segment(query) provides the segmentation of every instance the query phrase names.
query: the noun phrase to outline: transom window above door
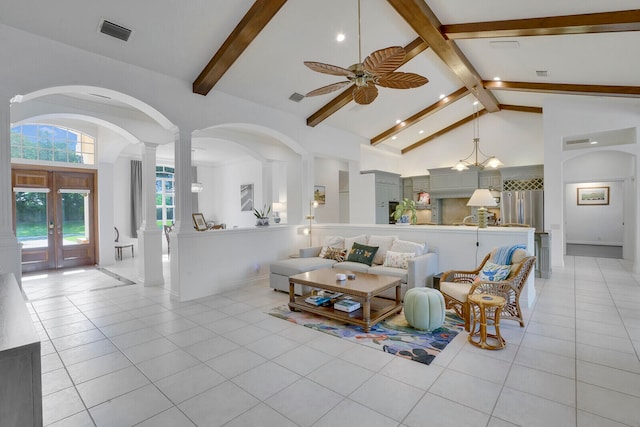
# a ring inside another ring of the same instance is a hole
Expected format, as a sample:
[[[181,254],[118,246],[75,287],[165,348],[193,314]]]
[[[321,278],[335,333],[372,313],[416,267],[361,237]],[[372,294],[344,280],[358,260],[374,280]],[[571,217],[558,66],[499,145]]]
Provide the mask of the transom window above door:
[[[91,165],[95,165],[95,138],[76,130],[53,125],[41,124],[22,124],[11,127],[11,158],[29,160],[37,162],[52,162]]]

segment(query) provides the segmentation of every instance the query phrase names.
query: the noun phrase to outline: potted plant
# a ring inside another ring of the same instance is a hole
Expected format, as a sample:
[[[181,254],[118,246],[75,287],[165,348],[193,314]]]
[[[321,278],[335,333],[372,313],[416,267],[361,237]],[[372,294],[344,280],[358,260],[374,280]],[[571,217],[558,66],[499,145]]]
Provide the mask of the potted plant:
[[[264,226],[269,225],[269,215],[271,210],[271,206],[263,205],[265,206],[261,209],[254,209],[254,215],[256,216],[257,220],[257,226]]]
[[[417,220],[416,202],[405,197],[402,201],[398,202],[396,209],[391,215],[395,220],[397,224],[416,224]]]

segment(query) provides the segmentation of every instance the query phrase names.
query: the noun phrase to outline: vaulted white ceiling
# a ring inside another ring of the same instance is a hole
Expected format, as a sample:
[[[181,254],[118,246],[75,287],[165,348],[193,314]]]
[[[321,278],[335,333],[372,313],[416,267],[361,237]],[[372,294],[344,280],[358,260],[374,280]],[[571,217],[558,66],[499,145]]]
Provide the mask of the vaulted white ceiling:
[[[70,45],[177,78],[191,85],[254,4],[254,0],[112,0],[108,1],[64,0],[0,0],[0,22]],[[304,122],[341,92],[294,101],[288,99],[295,92],[303,94],[343,78],[314,72],[303,65],[303,61],[316,61],[347,67],[358,61],[357,0],[288,0],[218,81],[213,89],[287,112]],[[627,96],[640,97],[640,33],[637,21],[631,31],[537,36],[518,36],[462,39],[446,42],[456,46],[482,81],[490,82],[497,75],[504,82],[613,86],[625,86],[634,89]],[[432,46],[422,52],[397,70],[417,73],[428,78],[429,83],[419,88],[403,90],[381,88],[378,98],[370,105],[359,105],[351,101],[317,125],[337,127],[371,139],[396,125],[396,120],[405,120],[438,102],[441,94],[449,95],[466,86]],[[445,25],[633,10],[639,6],[638,0],[547,0],[529,1],[497,0],[424,0],[440,23]],[[361,0],[361,39],[363,56],[387,46],[407,46],[420,36],[392,6],[393,0]],[[379,144],[398,152],[470,115],[473,96],[468,94],[459,100],[397,132],[396,139],[381,138]],[[574,96],[521,90],[508,91],[489,89],[499,104],[521,107],[542,107],[545,97]],[[134,30],[127,43],[97,32],[102,18]],[[346,34],[346,40],[339,44],[335,39],[338,32]],[[536,71],[547,71],[547,77],[537,76]]]

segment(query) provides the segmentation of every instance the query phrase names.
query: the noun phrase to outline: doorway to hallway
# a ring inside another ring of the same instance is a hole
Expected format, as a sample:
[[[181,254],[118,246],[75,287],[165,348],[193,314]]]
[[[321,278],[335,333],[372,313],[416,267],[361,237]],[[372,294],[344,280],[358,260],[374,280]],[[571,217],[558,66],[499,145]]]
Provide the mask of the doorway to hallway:
[[[55,169],[51,168],[23,167],[15,165],[12,169],[12,185],[14,193],[13,214],[16,237],[22,245],[22,272],[29,272],[89,265],[94,265],[96,261],[97,235],[96,231],[97,217],[95,190],[95,171],[64,168]]]

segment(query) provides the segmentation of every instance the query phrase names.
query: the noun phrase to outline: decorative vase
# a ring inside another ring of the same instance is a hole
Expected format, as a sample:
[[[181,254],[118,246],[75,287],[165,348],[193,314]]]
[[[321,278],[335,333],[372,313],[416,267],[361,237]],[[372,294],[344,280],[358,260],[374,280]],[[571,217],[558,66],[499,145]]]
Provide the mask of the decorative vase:
[[[269,218],[265,218],[267,217],[263,218],[258,218],[257,221],[256,225],[259,226],[268,226],[269,224]]]
[[[277,224],[279,224],[281,219],[280,217],[274,217],[274,222]]]

